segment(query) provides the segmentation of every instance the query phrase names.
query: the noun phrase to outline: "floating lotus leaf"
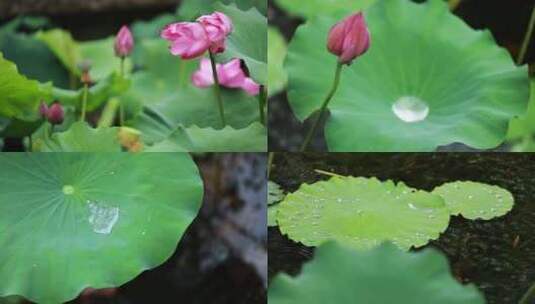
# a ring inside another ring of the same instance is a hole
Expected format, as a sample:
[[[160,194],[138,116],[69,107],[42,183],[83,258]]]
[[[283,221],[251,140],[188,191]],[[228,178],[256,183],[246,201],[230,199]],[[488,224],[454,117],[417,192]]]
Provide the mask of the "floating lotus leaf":
[[[277,5],[291,14],[294,15],[306,18],[312,18],[320,16],[335,16],[340,17],[345,16],[351,13],[365,9],[378,0],[375,0],[315,0],[299,1],[291,0],[276,0]]]
[[[10,118],[15,118],[25,120],[34,120],[38,118],[38,107],[41,100],[49,97],[50,93],[50,87],[41,85],[39,82],[28,79],[19,73],[15,64],[5,59],[0,52],[0,115]]]
[[[262,152],[267,151],[267,132],[265,127],[259,123],[254,123],[248,127],[241,129],[236,129],[227,126],[226,128],[220,130],[216,130],[212,128],[201,128],[194,126],[187,128],[180,127],[170,135],[167,139],[162,141],[147,149],[146,152]]]
[[[284,70],[283,66],[283,62],[286,55],[287,49],[286,42],[281,34],[277,29],[273,27],[268,27],[268,60],[269,64],[268,71],[268,93],[270,96],[275,94],[281,91],[285,88],[287,80],[287,76]]]
[[[457,181],[442,185],[434,189],[432,193],[439,195],[443,198],[447,207],[453,215],[461,215],[468,219],[482,219],[487,220],[504,215],[510,211],[513,207],[514,201],[513,195],[508,191],[500,187],[486,184],[468,181]]]
[[[416,253],[403,252],[390,244],[384,244],[374,249],[366,251],[355,251],[342,247],[333,241],[316,248],[314,260],[306,264],[298,277],[293,278],[285,274],[276,277],[269,288],[268,297],[270,304],[314,304],[337,303],[372,304],[397,303],[426,304],[430,303],[439,304],[484,304],[485,300],[474,285],[463,286],[451,276],[447,259],[440,253],[433,249],[426,249]]]
[[[198,171],[190,156],[181,153],[147,154],[105,153],[0,153],[0,245],[2,249],[0,253],[0,296],[19,295],[38,303],[62,303],[74,298],[85,288],[107,288],[121,285],[137,276],[143,271],[161,264],[174,252],[180,238],[193,219],[200,205],[203,190]]]
[[[329,106],[331,114],[326,124],[325,136],[330,151],[431,151],[439,146],[459,142],[475,148],[483,149],[494,148],[505,140],[509,119],[526,112],[529,90],[526,67],[516,67],[507,51],[497,46],[490,32],[473,30],[460,19],[449,12],[447,4],[439,0],[432,0],[419,4],[403,0],[381,0],[364,12],[373,38],[370,50],[348,67],[344,67],[341,77],[341,83]],[[325,49],[329,29],[339,20],[332,18],[316,18],[298,29],[289,47],[286,64],[289,75],[289,101],[296,115],[302,120],[320,108],[321,104],[332,84],[337,58]]]
[[[261,84],[266,84],[267,78],[267,21],[266,17],[260,14],[256,8],[252,8],[247,11],[242,11],[233,4],[227,6],[220,3],[214,4],[215,10],[225,13],[232,21],[234,26],[234,30],[227,40],[227,47],[225,52],[218,56],[224,61],[228,61],[234,58],[239,58],[244,60],[248,68],[252,78],[257,82]]]
[[[316,246],[328,240],[334,239],[349,246],[357,248],[371,248],[387,240],[393,242],[401,248],[407,250],[411,247],[419,247],[427,244],[429,240],[437,239],[448,226],[450,215],[441,197],[427,192],[413,189],[400,182],[396,184],[391,181],[382,182],[375,178],[349,177],[339,178],[335,177],[327,181],[321,181],[310,185],[304,184],[295,192],[287,195],[283,201],[279,204],[276,218],[281,232],[288,235],[292,240],[300,242],[308,246]]]
[[[77,122],[72,124],[66,132],[54,133],[50,139],[35,143],[34,147],[34,151],[47,152],[121,152],[121,147],[118,136],[118,128],[93,128],[84,122]]]

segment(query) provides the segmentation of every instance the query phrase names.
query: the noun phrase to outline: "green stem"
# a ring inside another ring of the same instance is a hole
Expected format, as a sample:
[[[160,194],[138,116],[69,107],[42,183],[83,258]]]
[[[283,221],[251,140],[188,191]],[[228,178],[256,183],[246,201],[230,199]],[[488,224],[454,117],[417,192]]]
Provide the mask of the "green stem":
[[[528,290],[521,299],[519,303],[520,304],[528,304],[533,303],[533,300],[535,300],[535,282]]]
[[[532,12],[527,31],[526,32],[520,51],[517,60],[517,65],[521,65],[524,61],[525,57],[533,31],[535,27],[535,4],[532,9]]]
[[[223,101],[222,99],[220,87],[219,80],[217,73],[216,64],[214,54],[210,51],[209,50],[209,55],[211,63],[212,68],[212,72],[214,80],[215,83],[214,88],[215,93],[218,104],[219,111],[222,123],[223,129],[226,125],[226,121],[225,118]]]
[[[88,84],[86,83],[84,83],[83,93],[82,100],[82,105],[80,121],[85,121],[87,107],[88,89]]]
[[[122,101],[119,105],[119,120],[120,126],[123,126],[124,124],[124,107]],[[121,79],[122,78],[124,78],[125,74],[124,67],[125,57],[121,57],[120,72]]]
[[[461,1],[462,0],[449,0],[448,5],[449,3],[449,7],[451,11],[455,11],[458,6],[460,5]]]
[[[330,172],[318,169],[315,169],[314,171],[320,174],[321,174],[333,177],[341,178],[345,178],[347,176],[345,176]]]
[[[33,145],[32,134],[30,134],[29,137],[29,152],[33,152]]]
[[[101,128],[102,127],[111,127],[115,119],[115,116],[119,107],[120,103],[119,99],[115,97],[112,97],[106,104],[102,112],[102,114],[98,122],[97,127]]]
[[[268,160],[267,175],[268,179],[269,179],[272,166],[275,155],[275,152],[269,152],[268,155]]]
[[[265,114],[264,110],[267,100],[266,88],[262,85],[260,88],[259,99],[259,108],[260,122],[265,125],[266,123]]]
[[[333,85],[327,96],[324,101],[319,112],[319,114],[314,122],[312,127],[309,131],[300,149],[301,152],[304,152],[307,148],[316,132],[320,122],[322,119],[325,112],[330,101],[334,95],[338,87],[340,80],[341,73],[343,64],[338,62],[335,74]]]

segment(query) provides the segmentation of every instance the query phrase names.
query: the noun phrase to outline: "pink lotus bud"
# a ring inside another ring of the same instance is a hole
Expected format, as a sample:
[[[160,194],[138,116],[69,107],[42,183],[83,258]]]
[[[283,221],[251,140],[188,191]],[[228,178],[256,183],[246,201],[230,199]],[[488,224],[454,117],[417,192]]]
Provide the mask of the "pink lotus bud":
[[[332,27],[329,33],[327,47],[330,52],[339,57],[339,62],[343,64],[351,64],[352,61],[363,54],[368,50],[370,43],[370,36],[363,14],[359,12],[359,13],[352,15]]]
[[[63,123],[64,117],[64,111],[62,105],[57,102],[56,102],[52,104],[48,110],[48,112],[47,117],[49,122],[54,125],[58,125],[62,123]]]
[[[231,19],[223,13],[219,12],[214,12],[213,14],[201,16],[197,20],[204,28],[206,32],[211,43],[210,48],[211,53],[220,53],[225,51],[226,45],[225,41],[227,36],[231,33],[233,29],[233,25]]]
[[[129,55],[132,51],[134,44],[134,40],[132,35],[128,27],[126,26],[122,26],[116,37],[114,47],[116,56],[119,57],[123,58]]]
[[[198,23],[186,22],[168,24],[161,32],[161,37],[171,42],[170,52],[175,56],[179,56],[183,59],[192,59],[200,56],[208,50],[210,46],[210,41],[203,26]]]
[[[43,119],[47,119],[49,110],[48,106],[45,102],[41,102],[39,108],[39,112],[41,116]]]
[[[216,64],[216,69],[220,84],[222,86],[229,88],[240,88],[247,92],[250,95],[257,95],[259,92],[260,86],[245,74],[241,66],[241,59],[234,59],[225,64]],[[192,81],[194,85],[201,88],[205,88],[214,85],[213,73],[210,60],[203,58],[201,61],[199,70],[193,73],[192,77]]]

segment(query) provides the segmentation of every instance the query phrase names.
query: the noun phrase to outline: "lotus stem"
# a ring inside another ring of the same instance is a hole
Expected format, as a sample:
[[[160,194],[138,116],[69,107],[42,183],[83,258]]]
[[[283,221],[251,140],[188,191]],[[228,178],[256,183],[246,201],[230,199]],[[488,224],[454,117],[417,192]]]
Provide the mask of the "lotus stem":
[[[84,83],[83,93],[82,100],[82,105],[80,121],[85,121],[87,107],[88,89],[88,84],[86,83]]]
[[[334,173],[318,169],[315,169],[314,171],[320,174],[326,175],[328,176],[341,178],[345,178],[346,176],[341,175]]]
[[[275,154],[275,152],[269,152],[268,155],[268,160],[267,175],[268,179],[269,179],[272,166]]]
[[[123,126],[124,124],[124,107],[122,101],[119,105],[119,120],[120,126]],[[124,78],[125,74],[124,67],[125,57],[121,57],[120,72],[121,79],[122,78]]]
[[[260,88],[259,99],[259,107],[260,123],[264,125],[266,124],[265,114],[264,110],[267,100],[266,88],[262,85]]]
[[[533,300],[535,300],[535,282],[528,290],[524,295],[519,302],[519,304],[528,304],[533,303]]]
[[[116,112],[120,105],[121,104],[119,99],[114,97],[110,99],[107,103],[104,108],[101,116],[98,122],[97,127],[110,127],[115,119]]]
[[[29,152],[34,152],[32,151],[33,149],[33,143],[32,136],[31,133],[28,137],[29,143]]]
[[[305,151],[309,145],[311,140],[315,134],[319,125],[319,124],[323,117],[328,105],[330,101],[334,95],[339,85],[343,64],[338,62],[335,74],[333,85],[327,96],[324,101],[317,117],[313,124],[312,128],[309,131],[300,149],[301,153]]]
[[[226,125],[226,121],[225,118],[223,101],[222,99],[221,92],[218,75],[217,74],[217,70],[216,65],[215,58],[214,54],[210,51],[209,50],[209,55],[211,63],[212,68],[212,72],[215,84],[214,86],[214,90],[218,104],[219,111],[223,129]]]
[[[455,11],[458,6],[460,5],[461,1],[462,0],[449,0],[449,7],[451,11]]]
[[[535,27],[535,4],[532,9],[532,13],[524,39],[517,59],[517,65],[521,65],[524,62],[526,53],[529,45],[533,31]]]

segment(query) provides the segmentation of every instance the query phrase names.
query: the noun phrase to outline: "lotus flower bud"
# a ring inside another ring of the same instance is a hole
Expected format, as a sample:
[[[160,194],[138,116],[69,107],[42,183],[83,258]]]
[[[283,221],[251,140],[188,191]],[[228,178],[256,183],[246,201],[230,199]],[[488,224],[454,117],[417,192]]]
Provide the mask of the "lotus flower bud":
[[[213,53],[221,53],[225,51],[226,47],[226,37],[231,33],[233,29],[233,25],[231,19],[223,13],[219,12],[214,12],[213,14],[201,16],[197,20],[204,28],[206,32],[211,43],[210,46],[210,51]]]
[[[62,105],[57,102],[56,102],[52,104],[48,110],[47,117],[49,122],[54,125],[58,125],[62,123],[63,123],[64,117],[64,111]]]
[[[114,47],[116,56],[119,57],[123,58],[129,55],[132,51],[134,44],[134,42],[133,37],[128,27],[126,26],[122,26],[116,37]]]
[[[368,50],[370,43],[370,35],[363,14],[359,12],[359,13],[350,16],[333,26],[330,31],[328,37],[327,47],[330,52],[339,57],[339,62],[343,64],[350,64],[356,58],[364,54]]]
[[[39,112],[41,116],[43,119],[47,119],[49,110],[48,106],[45,102],[41,102],[39,108]]]

